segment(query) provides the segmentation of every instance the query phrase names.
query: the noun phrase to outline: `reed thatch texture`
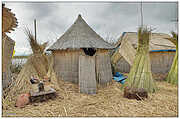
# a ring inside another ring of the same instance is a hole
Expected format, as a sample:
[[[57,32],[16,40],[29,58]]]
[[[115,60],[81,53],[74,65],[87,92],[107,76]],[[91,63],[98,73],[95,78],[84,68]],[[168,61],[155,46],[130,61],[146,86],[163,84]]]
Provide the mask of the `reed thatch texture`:
[[[35,67],[36,71],[37,72],[39,77],[43,78],[45,75],[46,77],[46,75],[48,71],[48,66],[49,68],[48,63],[47,56],[44,54],[36,54],[31,56],[32,58],[32,65]]]
[[[8,107],[10,105],[15,104],[16,99],[16,95],[17,97],[18,95],[23,93],[27,93],[32,89],[32,85],[29,80],[30,80],[31,76],[35,76],[35,77],[39,78],[37,74],[36,70],[33,66],[32,64],[31,57],[30,57],[24,65],[22,69],[18,75],[17,79],[11,83],[10,87],[9,88],[9,89],[4,90],[4,96],[5,96],[3,100],[4,106],[4,108]]]
[[[78,84],[80,79],[79,78],[79,69],[80,65],[79,63],[81,59],[80,60],[80,55],[86,56],[86,55],[82,49],[78,50],[74,50],[56,51],[53,52],[54,58],[54,69],[56,72],[57,76],[65,81],[70,81],[70,82]],[[112,81],[112,72],[111,68],[110,57],[107,50],[97,50],[96,53],[92,58],[92,60],[95,55],[95,66],[96,66],[94,70],[95,70],[96,76],[96,80],[97,80],[99,84],[104,85]],[[85,62],[88,63],[88,60]],[[91,56],[88,57],[91,58]]]
[[[112,54],[111,60],[113,65],[115,66],[117,62],[118,62],[121,57],[122,57],[131,65],[132,65],[135,58],[136,51],[129,41],[127,40],[122,40],[121,44],[120,45],[113,55]]]
[[[44,51],[47,45],[47,42],[46,42],[42,44],[38,43],[37,41],[30,30],[27,27],[25,30],[25,34],[27,35],[27,39],[30,45],[33,52],[32,59],[32,64],[35,68],[37,73],[38,73],[38,76],[42,78],[47,74],[48,70],[48,61],[47,57],[44,53]]]
[[[3,32],[2,39],[2,48],[3,46],[2,51],[2,63],[3,61],[2,66],[2,74],[3,72],[2,76],[2,80],[3,78],[2,83],[3,89],[8,87],[8,86],[11,82],[12,78],[11,80],[11,73],[10,69],[12,56],[14,48],[15,42],[9,37],[4,33]]]
[[[14,31],[14,28],[18,27],[17,26],[17,20],[15,16],[16,15],[11,12],[11,9],[5,7],[5,4],[2,4],[2,51],[3,49],[2,54],[2,80],[3,78],[2,83],[2,85],[3,89],[7,88],[11,82],[12,78],[11,80],[11,73],[10,68],[12,56],[14,48],[15,42],[9,38],[6,34],[6,32]]]
[[[77,19],[71,27],[56,41],[48,50],[60,50],[73,49],[88,48],[92,48],[109,49],[113,49],[114,47],[110,44],[105,41],[91,28],[90,27],[82,18],[80,14]]]
[[[163,33],[151,33],[151,41],[149,43],[149,51],[156,50],[163,50],[172,49],[176,49],[176,47],[172,42],[167,39],[167,38],[171,38],[171,36],[167,34]],[[124,32],[122,36],[118,39],[118,41],[115,45],[116,47],[121,44],[122,41],[124,40],[128,40],[135,49],[137,49],[138,45],[138,33],[136,32]]]
[[[95,64],[95,56],[86,56],[80,55],[79,58],[79,88],[81,93],[92,94],[96,94],[96,79]]]
[[[110,57],[107,50],[98,50],[96,56],[96,78],[98,79],[96,79],[99,84],[102,85],[108,85],[106,84],[111,83],[112,79],[112,71],[111,66]]]
[[[59,81],[57,76],[53,68],[54,63],[54,59],[53,55],[52,55],[48,56],[48,58],[49,68],[46,76],[50,79],[50,86],[56,90],[57,91],[61,90],[60,89],[58,84],[59,82],[57,81]]]
[[[78,78],[79,72],[78,74],[79,70],[79,57],[80,51],[78,50],[68,50],[66,51],[55,51],[53,52],[54,60],[54,66],[53,66],[56,73],[60,80],[63,79],[65,81],[70,81],[70,82],[78,84],[79,83]]]
[[[96,74],[90,74],[96,76],[96,78],[101,79],[99,84],[105,84],[112,81],[112,74],[109,55],[107,55],[109,49],[113,49],[115,47],[105,41],[82,19],[81,15],[80,14],[72,26],[54,43],[48,50],[52,51],[54,56],[54,69],[58,77],[63,80],[72,82],[78,84],[81,79],[87,82],[85,82],[85,83],[90,85],[88,80],[92,80],[85,77],[87,76],[83,76],[84,78],[85,79],[81,78],[79,80],[79,64],[80,66],[79,62],[84,59],[80,59],[80,55],[87,55],[84,50],[85,49],[89,48],[89,50],[91,50],[96,51],[91,60],[89,56],[89,60],[85,63],[89,64],[90,62],[93,58],[95,55],[95,66],[98,68],[94,68],[94,73]],[[92,87],[96,87],[95,83],[92,83],[95,85]],[[101,51],[105,53],[101,54]],[[89,68],[93,68],[90,65]],[[86,88],[87,88],[88,91],[88,85]]]
[[[35,77],[41,80],[48,74],[48,69],[49,71],[50,66],[50,62],[48,62],[48,57],[44,54],[44,50],[47,44],[47,43],[42,44],[42,45],[38,43],[36,39],[34,37],[29,29],[25,29],[25,32],[27,36],[27,40],[28,40],[32,49],[33,53],[28,59],[26,63],[24,65],[17,78],[11,85],[9,88],[4,91],[4,96],[3,101],[4,105],[8,105],[7,106],[15,103],[16,96],[23,93],[29,93],[30,90],[33,90],[32,84],[30,82],[31,76]],[[53,74],[54,73],[49,73],[49,74]],[[54,75],[53,79],[55,77]],[[52,72],[52,70],[50,71]]]
[[[172,42],[165,38],[169,38],[171,37],[167,34],[161,33],[151,33],[151,40],[149,43],[150,58],[151,64],[152,73],[159,73],[163,74],[168,73],[172,64],[174,56],[175,56],[175,51],[174,51],[176,47],[175,46]],[[122,36],[121,36],[116,44],[116,48],[117,47],[122,45],[122,42],[129,41],[129,42],[134,49],[137,49],[138,43],[138,36],[136,32],[124,32]],[[126,58],[119,58],[119,60],[116,65],[116,71],[123,72],[129,72],[131,66],[127,60],[124,59]],[[125,50],[128,51],[127,54],[130,54],[128,53],[131,50]],[[114,53],[113,55],[115,55]],[[129,58],[131,58],[130,56]],[[168,51],[165,51],[166,50]]]
[[[150,58],[151,66],[151,70],[153,74],[166,74],[170,71],[171,65],[172,65],[175,54],[174,50],[173,52],[166,51],[168,52],[150,52]],[[130,65],[123,57],[121,57],[116,65],[116,71],[120,72],[129,73],[130,71],[131,66]]]
[[[129,63],[122,57],[118,60],[118,61],[114,67],[115,67],[115,72],[129,73],[131,67]]]
[[[37,38],[36,40],[32,32],[32,30],[31,32],[29,28],[25,28],[25,30],[24,30],[27,37],[27,39],[29,43],[34,54],[43,54],[45,49],[47,46],[48,42],[46,42],[42,44],[38,43]]]
[[[158,53],[154,52],[150,53],[151,68],[152,72],[152,73],[157,74],[167,74],[169,71],[173,62],[174,56],[175,56],[175,52],[170,52],[166,51],[168,52],[156,52]]]
[[[176,54],[173,61],[171,68],[166,79],[168,82],[176,85],[178,84],[178,35],[176,33],[172,32],[172,38],[168,38],[168,40],[169,40],[175,44],[176,46]]]
[[[74,84],[60,80],[59,84],[60,90],[56,92],[60,95],[56,99],[52,100],[49,100],[45,102],[36,103],[31,105],[28,105],[23,109],[12,106],[7,109],[2,109],[2,116],[5,117],[33,117],[57,117],[61,118],[66,117],[90,117],[88,118],[97,117],[131,117],[129,118],[136,117],[161,117],[159,118],[166,117],[178,117],[178,86],[170,84],[164,81],[158,81],[157,84],[159,90],[155,93],[149,94],[147,99],[142,101],[132,100],[128,100],[123,97],[123,91],[121,90],[122,84],[114,81],[112,83],[110,86],[98,89],[98,93],[95,95],[90,95],[79,93],[79,87],[75,84]]]
[[[11,107],[15,105],[16,97],[21,94],[24,93],[29,93],[30,90],[34,90],[34,86],[31,84],[30,80],[31,76],[33,76],[41,80],[43,79],[39,77],[35,67],[34,68],[33,61],[34,60],[33,56],[30,56],[25,64],[24,64],[22,69],[18,75],[17,79],[12,82],[10,86],[10,87],[5,90],[4,91],[4,98],[2,99],[3,101],[3,109],[5,109]],[[48,73],[46,75],[50,78],[51,82],[50,82],[49,86],[55,89],[55,90],[59,90],[58,82],[57,77],[52,67],[53,63],[52,56],[50,56],[49,59],[49,66]]]
[[[135,59],[130,71],[128,78],[126,82],[126,86],[135,88],[140,89],[142,88],[149,92],[155,92],[156,88],[156,86],[152,76],[151,69],[149,53],[149,42],[151,38],[150,39],[151,32],[146,28],[144,28],[140,27],[138,31],[138,47]]]
[[[16,19],[15,14],[14,15],[11,11],[11,9],[5,7],[5,4],[3,4],[2,7],[2,31],[3,33],[8,32],[10,33],[10,31],[14,31],[14,28],[18,27],[17,26],[18,21],[17,23],[17,17]]]

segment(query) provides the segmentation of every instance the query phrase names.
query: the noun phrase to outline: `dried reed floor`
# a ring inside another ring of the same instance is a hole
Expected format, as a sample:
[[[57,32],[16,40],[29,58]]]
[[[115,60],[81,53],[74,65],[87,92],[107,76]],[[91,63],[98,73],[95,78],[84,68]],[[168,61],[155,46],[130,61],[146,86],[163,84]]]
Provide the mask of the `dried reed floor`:
[[[7,116],[16,117],[47,117],[51,116],[56,117],[66,117],[64,116],[73,117],[83,117],[88,116],[92,117],[94,116],[101,117],[99,116],[108,117],[178,117],[178,87],[167,83],[163,81],[158,81],[157,84],[159,90],[153,94],[149,94],[149,98],[143,101],[130,100],[123,97],[123,91],[119,89],[121,88],[121,84],[113,81],[112,85],[104,88],[98,89],[98,93],[95,95],[90,95],[80,94],[78,91],[78,87],[77,85],[61,81],[60,85],[61,89],[57,92],[59,96],[56,99],[45,102],[28,105],[24,108],[20,109],[13,106],[7,108],[7,110],[3,110],[3,117]]]

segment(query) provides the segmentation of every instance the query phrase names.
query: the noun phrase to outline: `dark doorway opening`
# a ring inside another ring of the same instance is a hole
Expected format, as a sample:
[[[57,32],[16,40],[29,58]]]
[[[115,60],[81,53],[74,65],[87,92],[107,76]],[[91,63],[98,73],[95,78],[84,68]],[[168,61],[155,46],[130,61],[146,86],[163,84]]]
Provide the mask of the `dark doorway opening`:
[[[93,48],[83,48],[84,53],[89,56],[93,56],[96,52],[97,51]]]

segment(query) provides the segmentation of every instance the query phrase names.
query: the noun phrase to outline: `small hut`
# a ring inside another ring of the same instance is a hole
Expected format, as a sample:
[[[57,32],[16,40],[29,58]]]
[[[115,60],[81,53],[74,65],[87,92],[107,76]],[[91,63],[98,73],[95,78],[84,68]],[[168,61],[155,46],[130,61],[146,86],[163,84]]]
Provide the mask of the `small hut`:
[[[103,40],[103,38],[98,35],[82,18],[80,14],[75,22],[48,50],[51,51],[54,57],[54,69],[56,73],[57,76],[65,81],[73,82],[74,83],[79,84],[80,90],[80,92],[85,93],[92,94],[96,93],[96,90],[97,84],[103,85],[107,85],[108,83],[112,81],[112,74],[110,58],[109,54],[109,50],[114,48],[112,45]]]
[[[13,29],[17,27],[17,19],[13,13],[12,14],[11,9],[5,7],[5,4],[2,4],[2,85],[3,89],[7,88],[11,82],[11,70],[10,72],[11,61],[13,53],[15,43],[16,42],[11,39],[11,38],[6,35],[6,33],[10,33],[10,32],[15,30]]]
[[[3,37],[2,44],[3,47],[2,52],[3,50],[2,54],[3,58],[2,56],[2,63],[3,61],[2,66],[2,77],[3,75],[2,80],[3,78],[2,82],[2,85],[3,89],[7,88],[11,82],[12,78],[11,80],[11,72],[10,67],[12,63],[12,61],[11,63],[14,48],[15,42],[16,41],[14,41],[4,33],[2,36],[3,36],[2,39]]]
[[[161,33],[152,33],[151,35],[151,39],[149,43],[149,48],[151,65],[152,73],[155,74],[163,74],[168,73],[169,69],[170,70],[176,50],[176,46],[170,41],[167,39],[165,38],[169,38],[171,37],[167,34]],[[138,44],[138,40],[137,33],[135,32],[124,32],[116,44],[116,48],[117,47],[124,44],[122,42],[128,41],[134,49],[137,49]],[[131,67],[129,63],[124,59],[126,58],[121,57],[118,62],[116,66],[116,69],[120,72],[129,72]],[[127,51],[128,53],[131,51]],[[125,48],[124,50],[126,50]],[[131,57],[130,55],[129,57]]]

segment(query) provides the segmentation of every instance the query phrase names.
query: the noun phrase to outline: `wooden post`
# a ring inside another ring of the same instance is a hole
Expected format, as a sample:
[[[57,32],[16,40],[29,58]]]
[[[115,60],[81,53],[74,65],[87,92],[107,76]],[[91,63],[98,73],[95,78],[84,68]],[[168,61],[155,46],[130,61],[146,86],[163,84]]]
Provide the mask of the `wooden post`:
[[[37,42],[36,35],[36,20],[35,18],[34,22],[35,34],[35,39]]]
[[[141,3],[141,25],[143,28],[143,11],[142,0]]]

